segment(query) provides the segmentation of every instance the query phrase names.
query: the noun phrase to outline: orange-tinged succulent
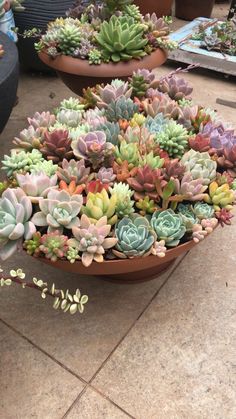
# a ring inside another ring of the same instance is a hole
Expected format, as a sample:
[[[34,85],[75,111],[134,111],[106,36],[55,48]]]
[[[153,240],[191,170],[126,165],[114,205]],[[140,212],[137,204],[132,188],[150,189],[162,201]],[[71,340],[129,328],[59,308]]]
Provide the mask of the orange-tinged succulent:
[[[136,175],[138,168],[132,168],[130,171],[129,166],[129,164],[127,160],[124,160],[121,165],[115,162],[113,164],[113,170],[116,175],[118,182],[125,182],[127,179]]]
[[[64,190],[68,192],[71,195],[80,194],[84,191],[86,184],[76,185],[76,183],[73,179],[68,185],[65,181],[61,180],[59,184],[59,186],[60,190]]]
[[[121,120],[120,118],[119,123],[119,125],[121,130],[126,131],[126,130],[129,126],[129,121],[125,120]]]

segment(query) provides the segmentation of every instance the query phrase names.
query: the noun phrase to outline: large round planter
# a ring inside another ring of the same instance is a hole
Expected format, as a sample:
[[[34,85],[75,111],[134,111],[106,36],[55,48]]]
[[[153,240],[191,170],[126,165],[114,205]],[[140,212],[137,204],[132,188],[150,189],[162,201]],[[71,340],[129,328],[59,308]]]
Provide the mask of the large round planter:
[[[24,31],[35,27],[44,31],[45,31],[49,22],[54,20],[59,17],[64,17],[67,10],[71,7],[74,2],[73,0],[25,0],[24,3],[25,10],[21,12],[15,12],[15,21],[16,25],[19,29],[19,33],[23,33]],[[35,38],[28,38],[24,39],[19,36],[18,46],[20,61],[25,68],[40,71],[49,70],[38,58],[33,44],[39,40]]]
[[[198,17],[205,17],[209,18],[211,15],[215,1],[216,0],[197,0],[199,1],[193,0],[176,0],[175,3],[175,14],[178,18],[186,20],[193,20]]]
[[[144,15],[148,13],[156,13],[158,17],[167,16],[172,14],[172,10],[173,0],[135,0],[135,4],[139,7],[142,14]]]
[[[163,64],[167,58],[167,52],[161,49],[158,49],[151,54],[145,57],[141,60],[132,60],[128,62],[113,63],[97,65],[89,65],[88,61],[75,58],[68,56],[60,55],[54,59],[50,57],[44,52],[39,53],[40,59],[48,66],[57,71],[58,75],[67,86],[76,94],[81,95],[83,88],[92,87],[97,84],[106,83],[110,83],[112,79],[117,78],[127,79],[136,70],[144,68],[151,70]]]
[[[0,133],[2,132],[10,116],[13,107],[15,102],[18,83],[19,74],[18,55],[17,49],[13,41],[11,41],[9,37],[1,32],[0,33],[0,44],[2,44],[5,51],[4,55],[0,60]]]
[[[164,258],[159,258],[156,256],[149,256],[142,258],[129,259],[111,260],[100,263],[93,262],[88,268],[84,267],[81,262],[76,262],[73,264],[67,261],[60,260],[56,262],[52,262],[44,257],[39,260],[60,270],[81,275],[92,276],[99,277],[106,280],[123,283],[134,283],[148,281],[160,275],[172,265],[176,259],[178,257],[187,252],[197,244],[192,240],[177,247],[168,250]]]

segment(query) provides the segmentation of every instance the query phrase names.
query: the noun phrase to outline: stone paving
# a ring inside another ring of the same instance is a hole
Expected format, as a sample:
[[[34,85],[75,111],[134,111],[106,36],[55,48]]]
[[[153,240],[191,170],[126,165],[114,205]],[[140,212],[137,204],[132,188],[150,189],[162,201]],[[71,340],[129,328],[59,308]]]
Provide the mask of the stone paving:
[[[99,280],[64,273],[20,253],[2,265],[7,268],[22,267],[29,275],[40,277],[50,282],[55,281],[59,287],[74,289],[78,287],[90,296],[84,315],[72,317],[52,310],[50,300],[43,302],[37,292],[17,286],[0,290],[0,386],[1,390],[0,419],[103,419],[123,419],[127,418],[148,419],[236,419],[235,391],[236,327],[235,317],[236,285],[235,271],[236,261],[236,221],[231,228],[219,228],[204,242],[176,263],[172,270],[149,282],[135,285],[119,285]],[[1,136],[0,149],[1,156],[9,151],[13,137],[26,125],[26,117],[36,112],[55,108],[63,98],[71,96],[71,92],[56,77],[22,74],[18,94],[20,103],[15,107],[6,129]],[[204,105],[217,109],[224,118],[236,127],[236,110],[216,104],[216,98],[236,100],[236,85],[234,80],[212,72],[197,69],[186,76],[195,87],[193,98]],[[174,68],[169,63],[156,71],[161,75]]]

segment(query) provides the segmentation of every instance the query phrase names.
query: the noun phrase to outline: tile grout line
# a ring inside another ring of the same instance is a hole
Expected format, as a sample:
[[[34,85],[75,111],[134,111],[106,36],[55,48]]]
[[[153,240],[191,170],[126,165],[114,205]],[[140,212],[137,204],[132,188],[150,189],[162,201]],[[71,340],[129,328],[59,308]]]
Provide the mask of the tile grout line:
[[[111,357],[116,350],[124,340],[139,320],[154,300],[158,295],[162,289],[166,284],[172,275],[176,270],[185,258],[189,252],[189,250],[181,259],[176,265],[174,268],[169,274],[166,279],[154,294],[141,312],[131,325],[125,334],[115,346],[108,356],[103,362],[101,365],[92,377],[88,382],[88,383],[92,388],[96,389],[96,387],[93,387],[92,383],[101,370],[105,365]]]
[[[63,369],[65,370],[79,380],[85,385],[88,385],[87,381],[81,377],[76,373],[68,367],[66,366],[61,362],[55,358],[50,354],[48,352],[41,348],[31,340],[19,331],[9,324],[4,320],[0,318],[0,322],[1,322],[7,327],[15,333],[25,340],[31,345],[39,351],[49,358]]]

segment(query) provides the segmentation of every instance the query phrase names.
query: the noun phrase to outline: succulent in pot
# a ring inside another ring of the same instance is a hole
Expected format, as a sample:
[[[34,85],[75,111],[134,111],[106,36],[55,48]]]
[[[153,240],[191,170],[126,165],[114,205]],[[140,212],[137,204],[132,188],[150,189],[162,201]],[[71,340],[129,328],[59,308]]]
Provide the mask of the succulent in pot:
[[[118,79],[107,85],[99,85],[92,89],[92,103],[85,92],[83,97],[62,101],[53,117],[50,113],[37,114],[28,119],[28,127],[14,141],[13,151],[2,159],[2,168],[6,174],[6,180],[1,184],[0,213],[0,256],[3,260],[22,244],[27,253],[60,268],[84,274],[113,277],[125,275],[140,279],[153,276],[167,268],[176,257],[207,237],[218,224],[230,225],[235,197],[236,160],[234,131],[228,128],[209,110],[197,106],[194,112],[192,103],[184,105],[186,111],[182,112],[182,101],[189,97],[190,91],[183,80],[177,81],[177,73],[158,79],[155,74],[148,71],[137,72],[126,82]],[[199,109],[208,121],[205,125],[199,123]],[[173,83],[168,83],[174,76]],[[189,129],[189,122],[194,129]],[[139,97],[135,96],[138,89]],[[86,126],[85,132],[81,127]]]

